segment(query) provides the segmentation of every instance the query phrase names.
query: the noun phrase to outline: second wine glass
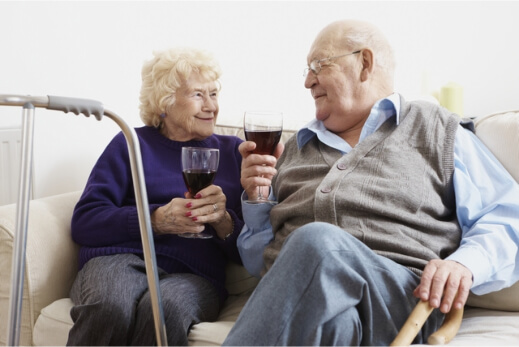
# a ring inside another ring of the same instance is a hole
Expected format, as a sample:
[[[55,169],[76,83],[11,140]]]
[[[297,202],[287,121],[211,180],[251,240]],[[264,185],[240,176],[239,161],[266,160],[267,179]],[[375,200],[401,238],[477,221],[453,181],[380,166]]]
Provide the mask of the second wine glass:
[[[219,150],[214,148],[188,147],[182,147],[182,171],[185,184],[191,195],[194,196],[201,190],[207,187],[213,183],[219,164]],[[178,236],[189,238],[209,238],[213,237],[210,233],[203,232],[199,233],[188,233],[178,234]]]
[[[247,141],[252,141],[256,143],[256,149],[252,152],[254,153],[266,155],[272,155],[281,137],[283,126],[283,112],[257,111],[247,111],[244,115],[244,133]],[[274,204],[277,202],[268,199],[262,195],[261,187],[258,187],[258,196],[256,200],[247,200],[251,203],[270,203]]]

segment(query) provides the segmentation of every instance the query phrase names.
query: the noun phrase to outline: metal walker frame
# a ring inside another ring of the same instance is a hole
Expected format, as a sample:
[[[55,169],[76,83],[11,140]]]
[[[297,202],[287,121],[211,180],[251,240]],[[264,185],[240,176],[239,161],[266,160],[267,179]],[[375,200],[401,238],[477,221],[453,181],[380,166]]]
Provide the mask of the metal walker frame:
[[[8,337],[7,344],[12,346],[19,345],[24,280],[25,274],[25,259],[31,184],[35,108],[43,108],[66,112],[71,112],[77,115],[82,114],[88,117],[93,114],[97,120],[101,120],[103,115],[113,120],[121,129],[126,139],[128,147],[137,207],[147,277],[151,298],[156,337],[158,346],[167,346],[167,340],[161,296],[158,283],[158,275],[149,208],[143,170],[139,141],[135,131],[123,119],[113,112],[104,108],[102,104],[98,101],[86,99],[52,96],[34,96],[0,95],[0,106],[22,106],[22,158],[20,168],[20,181],[16,213],[15,248],[13,256],[11,279],[10,304],[8,323]]]

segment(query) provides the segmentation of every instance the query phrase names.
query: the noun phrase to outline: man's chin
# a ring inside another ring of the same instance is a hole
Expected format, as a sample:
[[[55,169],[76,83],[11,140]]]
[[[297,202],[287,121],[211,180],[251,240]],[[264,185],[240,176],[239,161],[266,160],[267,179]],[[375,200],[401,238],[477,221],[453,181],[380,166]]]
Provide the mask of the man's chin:
[[[329,114],[324,112],[319,112],[319,110],[317,110],[316,113],[315,118],[320,121],[324,122],[327,118],[328,120]]]

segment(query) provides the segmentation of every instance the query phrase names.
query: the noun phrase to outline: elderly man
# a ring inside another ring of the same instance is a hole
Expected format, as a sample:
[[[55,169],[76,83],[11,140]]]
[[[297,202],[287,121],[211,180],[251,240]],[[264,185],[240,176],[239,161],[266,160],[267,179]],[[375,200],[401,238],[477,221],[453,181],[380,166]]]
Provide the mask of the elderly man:
[[[393,91],[394,60],[391,48],[380,30],[367,23],[348,20],[331,23],[319,33],[309,52],[305,83],[315,101],[316,118],[288,141],[284,150],[280,144],[274,156],[259,156],[251,152],[255,147],[254,142],[244,142],[239,149],[243,156],[241,183],[249,197],[257,195],[257,187],[272,184],[272,196],[279,204],[242,204],[246,224],[238,241],[244,263],[249,271],[263,277],[226,340],[226,345],[387,345],[392,341],[419,299],[427,301],[436,308],[416,338],[414,343],[423,343],[441,324],[444,314],[465,304],[470,290],[480,295],[509,286],[518,280],[519,210],[519,186],[470,131],[461,126],[459,117],[432,103],[407,101]]]

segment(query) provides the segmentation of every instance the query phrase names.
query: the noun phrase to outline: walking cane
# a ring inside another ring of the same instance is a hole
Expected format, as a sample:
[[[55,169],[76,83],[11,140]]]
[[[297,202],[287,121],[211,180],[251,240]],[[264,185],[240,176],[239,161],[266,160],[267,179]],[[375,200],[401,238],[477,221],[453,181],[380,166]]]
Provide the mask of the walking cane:
[[[151,299],[157,343],[158,347],[167,345],[167,341],[162,304],[158,282],[158,275],[151,223],[140,150],[139,141],[134,129],[128,126],[126,122],[116,114],[104,108],[100,102],[93,100],[52,96],[38,96],[0,95],[0,106],[23,106],[22,145],[22,157],[20,183],[16,215],[16,232],[15,247],[13,258],[7,345],[11,346],[19,345],[25,264],[25,260],[31,180],[33,148],[34,110],[37,107],[73,113],[77,115],[82,114],[88,117],[93,114],[100,121],[103,115],[113,120],[121,129],[127,141],[133,182],[134,187],[148,283]]]
[[[419,301],[411,313],[396,337],[390,345],[391,346],[409,346],[412,342],[433,310],[428,301]],[[452,308],[446,315],[441,327],[437,331],[430,335],[427,341],[430,345],[438,345],[445,344],[451,341],[457,333],[461,325],[464,309],[456,309]]]

